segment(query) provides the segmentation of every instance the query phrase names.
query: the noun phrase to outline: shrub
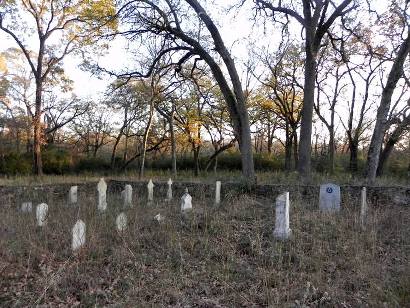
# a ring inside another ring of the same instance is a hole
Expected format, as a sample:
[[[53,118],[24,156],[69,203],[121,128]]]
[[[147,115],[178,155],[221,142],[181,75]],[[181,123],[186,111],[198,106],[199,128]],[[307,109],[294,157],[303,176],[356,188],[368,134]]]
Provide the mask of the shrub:
[[[9,175],[29,175],[32,171],[32,158],[28,155],[24,155],[17,153],[11,153],[4,156],[0,161],[0,174]]]
[[[49,147],[42,152],[43,165],[43,170],[45,174],[54,174],[61,175],[66,173],[70,171],[71,163],[71,155],[67,150],[55,147]]]

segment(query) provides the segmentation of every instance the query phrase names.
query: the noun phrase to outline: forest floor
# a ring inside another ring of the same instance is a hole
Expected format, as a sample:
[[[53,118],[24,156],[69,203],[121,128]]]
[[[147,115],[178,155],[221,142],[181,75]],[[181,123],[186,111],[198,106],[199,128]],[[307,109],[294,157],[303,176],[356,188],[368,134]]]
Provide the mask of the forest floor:
[[[149,206],[140,199],[132,208],[124,209],[117,195],[105,214],[97,213],[95,197],[82,199],[77,206],[67,206],[62,200],[49,205],[48,225],[42,228],[37,227],[34,213],[22,213],[13,207],[0,207],[0,307],[40,306],[45,307],[103,306],[130,307],[312,307],[379,307],[410,306],[410,207],[387,206],[370,208],[366,229],[362,230],[358,221],[358,209],[346,207],[338,214],[321,214],[315,206],[295,202],[291,204],[290,221],[293,236],[289,241],[283,242],[273,239],[274,215],[273,201],[256,199],[243,195],[223,201],[220,207],[213,206],[211,201],[205,199],[193,200],[194,211],[186,217],[180,214],[178,200],[169,203],[159,202]],[[79,217],[86,223],[86,245],[76,253],[71,252],[71,228]],[[122,211],[127,214],[129,222],[128,230],[119,234],[115,228],[115,217]],[[162,223],[152,218],[159,213],[166,218]]]
[[[209,183],[213,183],[217,180],[224,182],[236,182],[241,180],[241,172],[237,171],[203,172],[198,176],[195,176],[191,170],[185,171],[180,170],[175,178],[169,171],[147,171],[143,177],[139,178],[138,173],[133,172],[129,172],[118,174],[114,174],[109,171],[106,173],[86,173],[78,175],[55,175],[33,176],[16,176],[0,177],[0,186],[5,185],[17,186],[26,185],[32,186],[42,184],[71,183],[98,182],[101,177],[108,179],[137,181],[138,180],[148,181],[150,179],[156,181],[166,181],[171,178],[175,181],[202,182]],[[354,185],[363,185],[367,182],[361,175],[353,176],[348,173],[340,173],[335,175],[320,173],[313,173],[312,178],[307,184],[318,185],[325,183],[332,182],[341,185],[345,184]],[[268,171],[263,172],[259,171],[257,174],[257,180],[258,184],[294,184],[301,183],[300,175],[296,172]],[[410,185],[410,177],[406,178],[402,178],[391,176],[384,176],[376,179],[374,185],[379,186],[406,185]]]

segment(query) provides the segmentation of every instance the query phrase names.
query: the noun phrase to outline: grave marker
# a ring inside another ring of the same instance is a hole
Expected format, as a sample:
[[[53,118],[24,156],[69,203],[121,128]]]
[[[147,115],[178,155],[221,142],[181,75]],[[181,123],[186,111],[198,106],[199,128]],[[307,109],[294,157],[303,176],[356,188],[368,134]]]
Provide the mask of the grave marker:
[[[276,206],[275,213],[276,211],[275,224],[275,228],[273,233],[276,238],[282,240],[288,240],[291,234],[291,230],[289,227],[289,210],[290,206],[289,197],[289,192],[285,192],[276,198]]]
[[[336,212],[340,211],[340,205],[341,199],[340,190],[340,186],[330,183],[326,184],[324,184],[320,186],[319,207],[320,210],[325,211],[332,212]]]
[[[116,224],[117,230],[119,232],[124,232],[127,228],[127,217],[125,213],[121,213],[117,216],[116,220]]]
[[[80,219],[75,223],[75,224],[73,228],[72,229],[72,250],[75,251],[82,247],[85,244],[86,240],[86,226],[84,222]]]
[[[132,207],[132,192],[133,190],[131,185],[127,184],[126,186],[125,184],[124,197],[124,206],[131,207]]]
[[[41,227],[46,225],[47,223],[48,209],[48,205],[44,203],[42,203],[37,206],[36,211],[37,225]]]
[[[32,202],[24,202],[23,204],[22,202],[21,210],[22,212],[27,213],[32,212]]]
[[[107,206],[106,196],[107,186],[106,181],[105,183],[104,178],[101,178],[97,186],[98,194],[98,210],[102,212],[103,212],[106,210]]]
[[[78,201],[78,186],[72,186],[71,188],[70,186],[69,197],[68,203],[71,205],[76,204]]]
[[[152,181],[152,179],[150,179],[147,185],[148,191],[148,202],[153,202],[153,191],[154,185]]]
[[[216,181],[216,185],[215,198],[215,205],[220,205],[221,199],[221,181]]]
[[[168,202],[172,200],[173,196],[172,189],[172,185],[173,183],[171,178],[170,177],[167,183],[168,187],[167,192],[166,201],[168,201]]]
[[[367,191],[366,187],[363,187],[361,191],[361,199],[360,218],[360,222],[363,229],[366,223],[366,218],[368,209],[367,200]]]
[[[185,191],[185,192],[181,199],[181,211],[183,212],[187,211],[192,210],[192,198],[189,193],[187,187]]]

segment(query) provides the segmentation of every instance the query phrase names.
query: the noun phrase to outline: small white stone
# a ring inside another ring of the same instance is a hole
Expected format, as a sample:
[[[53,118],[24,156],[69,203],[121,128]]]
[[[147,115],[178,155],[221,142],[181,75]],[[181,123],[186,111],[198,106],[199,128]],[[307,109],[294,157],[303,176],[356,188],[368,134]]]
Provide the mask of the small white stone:
[[[216,181],[216,185],[215,198],[215,205],[220,205],[221,201],[221,181]]]
[[[25,213],[32,212],[32,202],[24,202],[23,204],[22,202],[21,211]]]
[[[70,189],[69,194],[69,198],[68,202],[70,205],[75,204],[78,202],[78,186],[72,186]]]
[[[86,240],[86,226],[84,222],[80,219],[76,223],[72,229],[72,250],[75,251],[82,247],[85,244]]]
[[[173,183],[171,178],[170,177],[167,183],[168,185],[166,200],[167,201],[171,201],[173,198],[172,185]]]
[[[276,202],[276,206],[275,213],[276,211],[275,224],[275,228],[273,233],[276,238],[282,240],[286,240],[290,237],[291,233],[291,229],[289,227],[289,210],[290,206],[289,197],[289,192],[286,192],[277,197]]]
[[[181,199],[181,211],[183,212],[187,211],[192,210],[192,198],[188,192],[188,189],[186,189],[184,194]]]
[[[147,185],[148,191],[148,202],[152,202],[153,200],[153,191],[154,185],[152,181],[152,179],[150,179]]]
[[[154,216],[154,220],[159,221],[157,222],[161,222],[165,220],[165,217],[160,214],[158,214]]]
[[[104,178],[101,178],[97,186],[98,196],[98,210],[102,212],[103,212],[106,210],[107,206],[106,196],[107,186],[106,181],[105,183]]]
[[[126,186],[125,184],[124,197],[124,206],[131,207],[132,207],[132,192],[133,190],[131,185],[127,184]]]
[[[117,230],[119,232],[124,232],[127,228],[127,217],[125,213],[121,213],[117,216],[116,220],[116,224]]]
[[[48,206],[46,203],[42,203],[37,206],[36,211],[37,225],[41,227],[46,225],[47,223],[48,210]]]

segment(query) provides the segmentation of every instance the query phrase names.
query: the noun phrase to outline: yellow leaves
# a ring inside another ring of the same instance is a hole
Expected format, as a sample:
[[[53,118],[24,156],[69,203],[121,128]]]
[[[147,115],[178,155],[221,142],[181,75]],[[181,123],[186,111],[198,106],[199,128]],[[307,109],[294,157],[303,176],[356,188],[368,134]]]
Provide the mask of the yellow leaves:
[[[80,15],[81,18],[86,20],[94,24],[96,23],[100,25],[106,27],[104,28],[116,29],[118,25],[118,21],[115,17],[116,11],[115,4],[113,0],[85,0],[82,4],[82,9]]]

